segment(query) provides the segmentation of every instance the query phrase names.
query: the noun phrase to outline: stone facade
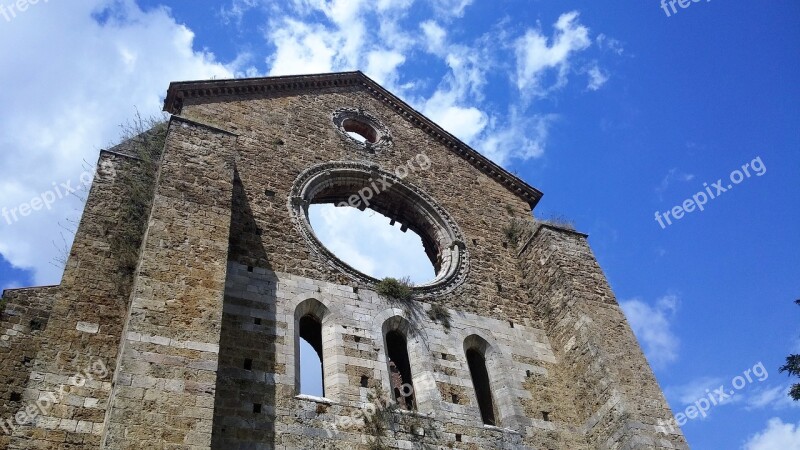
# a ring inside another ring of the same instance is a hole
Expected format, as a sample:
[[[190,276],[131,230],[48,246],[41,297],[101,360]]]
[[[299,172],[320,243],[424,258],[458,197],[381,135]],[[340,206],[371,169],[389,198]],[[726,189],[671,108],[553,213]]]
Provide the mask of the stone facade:
[[[3,448],[302,449],[458,448],[463,449],[688,449],[680,430],[664,429],[672,414],[583,234],[535,221],[530,213],[542,194],[466,146],[359,72],[323,75],[171,84],[164,109],[172,114],[154,170],[124,146],[101,153],[100,162],[122,176],[97,175],[60,286],[6,291],[0,326],[2,360],[0,406],[7,432],[0,437]],[[406,300],[379,295],[379,282],[345,264],[319,242],[308,222],[307,207],[312,203],[332,203],[376,210],[419,235],[438,275]],[[299,336],[309,317],[318,323],[326,397],[299,396]],[[387,353],[389,334],[405,338],[413,400],[404,408],[395,403]],[[128,227],[125,212],[130,198],[146,199],[147,215]],[[134,264],[119,250],[121,241],[134,253]],[[349,137],[355,131],[366,143]],[[27,410],[17,422],[12,415]]]

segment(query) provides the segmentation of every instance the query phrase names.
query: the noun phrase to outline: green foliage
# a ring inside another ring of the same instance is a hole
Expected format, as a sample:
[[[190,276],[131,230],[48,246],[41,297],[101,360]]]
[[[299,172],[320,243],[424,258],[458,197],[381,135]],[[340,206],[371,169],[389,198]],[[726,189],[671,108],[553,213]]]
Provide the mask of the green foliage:
[[[792,376],[800,377],[800,354],[794,354],[786,357],[786,364],[780,368],[780,372],[785,372]],[[798,383],[793,385],[789,395],[795,400],[800,400],[800,383]]]
[[[789,395],[796,401],[800,400],[800,383],[793,385],[790,390]]]
[[[786,357],[786,364],[780,368],[780,372],[786,372],[791,376],[800,377],[800,354],[793,354]],[[796,383],[791,388],[789,395],[796,401],[800,400],[800,383]],[[800,306],[800,298],[794,302]]]
[[[448,330],[452,327],[450,322],[451,316],[449,312],[446,308],[439,304],[433,304],[431,308],[427,313],[429,318],[433,321],[441,323]]]
[[[375,287],[377,293],[391,299],[403,301],[407,301],[411,300],[413,292],[413,285],[411,282],[409,277],[405,277],[398,279],[387,277],[377,283]]]
[[[150,210],[158,164],[166,142],[167,125],[164,121],[154,118],[143,118],[137,113],[134,120],[122,126],[120,150],[135,157],[137,161],[137,169],[117,171],[115,182],[124,186],[127,198],[121,199],[117,215],[109,225],[111,229],[110,242],[112,254],[119,258],[121,270],[117,275],[122,279],[126,279],[133,275],[138,261],[139,251]]]
[[[543,219],[539,219],[540,222],[563,228],[574,231],[576,229],[573,221],[569,219],[562,215],[551,215]]]
[[[525,220],[517,218],[512,218],[510,222],[503,228],[503,232],[506,240],[514,246],[517,246],[521,237],[522,237],[524,233],[529,227],[529,222]]]

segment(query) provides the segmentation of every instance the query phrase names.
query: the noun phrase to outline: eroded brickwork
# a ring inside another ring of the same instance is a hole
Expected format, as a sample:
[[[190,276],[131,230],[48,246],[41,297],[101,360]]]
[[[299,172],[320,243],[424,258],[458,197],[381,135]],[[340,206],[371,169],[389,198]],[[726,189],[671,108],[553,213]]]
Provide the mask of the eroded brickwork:
[[[2,442],[10,448],[295,449],[455,448],[460,449],[582,449],[687,448],[681,433],[661,434],[654,425],[672,414],[583,235],[553,227],[535,227],[530,212],[539,192],[475,153],[358,72],[319,76],[180,84],[170,88],[166,108],[173,113],[155,175],[145,186],[152,203],[140,227],[122,227],[132,187],[121,177],[97,176],[60,286],[7,292],[13,316],[3,316],[2,375],[8,380],[3,405],[6,413],[65,385],[71,388],[61,400]],[[419,234],[440,276],[406,302],[377,295],[374,281],[347,268],[319,246],[303,215],[310,202],[340,202],[377,179],[392,181],[369,205]],[[325,398],[299,395],[299,319],[310,314],[320,322]],[[406,338],[413,391],[413,411],[398,411],[391,388],[386,336],[390,331]],[[488,376],[495,425],[484,425],[466,351],[481,352]],[[121,148],[101,155],[118,173],[148,172],[136,155]],[[377,141],[367,146],[347,137],[347,120],[364,119],[356,128]],[[103,363],[82,386],[73,387],[74,375],[97,367]],[[134,262],[117,250],[125,240],[133,242]],[[524,223],[521,237],[507,232],[510,223]],[[41,331],[30,328],[34,317],[42,319]],[[20,406],[9,399],[12,392],[21,392]]]
[[[58,287],[41,287],[36,288],[8,290],[4,295],[5,307],[0,314],[0,418],[0,448],[6,448],[10,442],[10,436],[18,425],[14,418],[18,411],[25,408],[27,404],[23,402],[23,392],[30,373],[34,368],[34,364],[38,342],[48,322],[51,308],[59,289]]]
[[[560,370],[556,374],[556,382],[571,385],[569,390],[562,388],[561,392],[575,405],[574,425],[585,434],[589,448],[686,448],[685,440],[678,430],[666,434],[657,420],[667,420],[672,416],[663,395],[610,288],[587,243],[585,235],[568,230],[542,225],[537,228],[522,250],[520,260],[520,269],[529,288],[531,306],[540,312],[545,329],[559,361]]]

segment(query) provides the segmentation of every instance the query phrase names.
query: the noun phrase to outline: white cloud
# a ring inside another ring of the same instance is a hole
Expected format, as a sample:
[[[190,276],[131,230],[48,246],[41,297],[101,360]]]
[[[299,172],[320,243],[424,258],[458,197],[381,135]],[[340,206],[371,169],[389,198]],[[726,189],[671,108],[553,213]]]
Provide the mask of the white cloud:
[[[704,376],[692,380],[685,384],[676,386],[667,386],[663,392],[669,401],[670,405],[676,413],[683,411],[688,407],[703,399],[714,398],[715,402],[712,408],[703,415],[700,416],[702,421],[713,414],[714,410],[722,406],[728,406],[733,404],[740,403],[744,400],[743,396],[739,394],[720,399],[716,391],[720,388],[729,386],[729,382],[721,377],[712,377]]]
[[[319,73],[332,72],[339,65],[336,60],[339,38],[321,25],[311,25],[291,19],[286,19],[281,27],[275,28],[270,37],[277,47],[276,51],[269,59],[268,64],[271,68],[268,74],[272,76],[294,74]]]
[[[624,50],[622,43],[619,40],[611,38],[602,33],[596,37],[595,41],[597,45],[600,49],[607,50],[611,51],[619,56],[623,56]]]
[[[260,4],[262,0],[232,0],[230,6],[224,6],[220,8],[220,15],[225,23],[229,23],[233,22],[240,24],[246,12]]]
[[[217,62],[212,54],[193,50],[194,34],[186,27],[175,22],[166,9],[158,8],[143,12],[133,1],[93,0],[73,3],[41,3],[0,27],[0,41],[8,44],[0,47],[0,66],[13,69],[0,72],[0,151],[0,165],[4,170],[0,184],[0,207],[14,208],[53,188],[53,183],[70,182],[77,185],[83,162],[95,163],[98,149],[105,147],[119,136],[119,125],[133,116],[135,106],[146,116],[161,110],[163,96],[170,81],[177,80],[231,77],[237,68]],[[61,271],[49,263],[58,252],[51,242],[60,240],[58,223],[78,215],[81,207],[80,200],[70,199],[56,202],[50,210],[37,211],[10,224],[0,217],[0,253],[14,266],[34,269],[34,281],[38,284],[53,284],[59,282]]]
[[[277,50],[267,58],[268,74],[273,75],[319,73],[335,71],[362,70],[390,90],[398,90],[399,70],[406,60],[406,51],[413,43],[398,27],[396,23],[410,6],[411,1],[395,1],[385,0],[375,3],[362,0],[295,0],[293,4],[282,9],[273,8],[269,21],[267,39]],[[320,14],[324,17],[323,21],[316,20]]]
[[[425,37],[424,41],[428,51],[434,54],[440,55],[445,53],[446,38],[447,36],[446,30],[436,23],[435,21],[430,20],[424,22],[420,25]]]
[[[550,127],[557,120],[558,116],[554,114],[544,115],[532,115],[524,116],[513,109],[505,121],[494,120],[491,129],[477,144],[477,148],[486,156],[501,165],[508,163],[512,159],[524,160],[541,157],[544,153]]]
[[[439,14],[446,16],[463,17],[466,8],[473,3],[473,0],[430,0]]]
[[[367,58],[367,65],[364,73],[383,86],[392,85],[396,84],[398,80],[398,67],[405,62],[405,56],[399,52],[386,50],[382,51],[377,50],[368,53]]]
[[[678,297],[674,295],[666,295],[657,301],[656,305],[652,306],[638,299],[619,302],[634,332],[644,347],[644,351],[649,361],[656,367],[663,367],[678,359],[679,338],[673,332],[671,322],[674,318],[679,302]]]
[[[424,105],[422,109],[423,113],[443,128],[469,144],[474,142],[475,138],[483,131],[487,124],[488,118],[485,113],[474,107],[458,105],[458,95],[451,91],[437,91]]]
[[[595,63],[588,69],[587,73],[589,77],[589,81],[587,87],[590,90],[595,91],[601,88],[609,79],[609,75],[605,72]]]
[[[578,22],[578,12],[570,12],[560,16],[554,26],[555,34],[550,40],[539,30],[529,29],[523,37],[519,38],[515,43],[517,62],[516,82],[518,89],[526,95],[535,96],[542,96],[562,87],[566,84],[571,62],[570,58],[577,52],[584,50],[590,46],[589,29]],[[543,77],[552,71],[555,79],[547,86]]]
[[[672,405],[677,407],[680,405],[690,405],[702,398],[707,397],[709,393],[721,386],[725,385],[725,379],[718,377],[701,377],[690,381],[688,383],[678,386],[670,386],[665,389],[665,395],[673,402],[678,403]],[[722,400],[725,402],[730,402],[730,398]]]
[[[750,410],[767,408],[774,410],[780,410],[788,408],[800,408],[800,403],[794,400],[788,395],[791,388],[791,383],[785,383],[780,385],[768,387],[760,387],[755,389],[753,393],[747,396],[745,409]]]
[[[742,448],[745,450],[800,450],[800,423],[795,424],[791,423],[785,423],[779,418],[773,418],[769,420],[766,428],[760,432],[749,438]]]

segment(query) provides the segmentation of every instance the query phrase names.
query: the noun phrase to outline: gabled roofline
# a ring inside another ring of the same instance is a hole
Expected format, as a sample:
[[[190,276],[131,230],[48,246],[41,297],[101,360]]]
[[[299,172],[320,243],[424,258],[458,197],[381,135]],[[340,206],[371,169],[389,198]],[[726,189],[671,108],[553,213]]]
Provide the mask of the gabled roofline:
[[[313,88],[329,88],[361,85],[376,98],[416,125],[485,174],[489,176],[526,201],[532,210],[542,197],[543,193],[490,160],[448,132],[361,72],[355,71],[321,74],[196,81],[174,82],[170,83],[163,110],[175,115],[180,114],[183,106],[184,99],[202,99],[209,104],[219,97],[291,92],[295,90]]]

